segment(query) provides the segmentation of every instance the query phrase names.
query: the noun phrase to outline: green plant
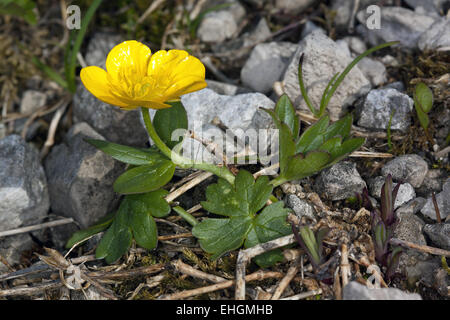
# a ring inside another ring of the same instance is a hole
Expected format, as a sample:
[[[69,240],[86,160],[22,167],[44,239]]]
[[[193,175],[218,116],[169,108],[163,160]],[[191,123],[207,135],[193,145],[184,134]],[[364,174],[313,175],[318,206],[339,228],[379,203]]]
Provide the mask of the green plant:
[[[307,225],[302,225],[297,228],[291,221],[292,230],[297,241],[310,258],[311,264],[316,272],[319,271],[320,266],[323,262],[323,241],[325,237],[326,237],[330,230],[326,227],[321,227],[315,234]]]
[[[37,21],[37,18],[33,10],[35,9],[36,5],[34,1],[30,0],[0,0],[0,14],[11,15],[23,18],[26,22],[32,25],[36,25]]]
[[[433,94],[427,85],[421,82],[416,85],[414,95],[414,102],[417,115],[420,123],[426,132],[427,132],[430,120],[429,119],[428,114],[431,110],[433,105]]]
[[[206,201],[202,202],[202,207],[211,214],[218,215],[198,221],[180,206],[174,206],[174,210],[193,227],[192,232],[199,241],[201,247],[215,259],[242,246],[248,248],[291,233],[291,228],[287,221],[288,209],[272,195],[274,188],[287,181],[308,177],[337,162],[364,144],[364,138],[350,138],[352,120],[351,114],[331,124],[329,117],[325,115],[301,134],[300,120],[289,98],[284,94],[278,101],[274,110],[265,110],[272,118],[279,132],[279,155],[280,175],[271,181],[268,176],[260,176],[256,180],[250,172],[240,169],[236,176],[226,167],[186,158],[181,149],[183,138],[173,139],[174,133],[188,129],[188,119],[186,111],[181,101],[170,101],[163,104],[158,101],[145,101],[149,107],[156,106],[156,112],[152,120],[148,108],[141,108],[146,129],[154,144],[151,148],[141,149],[98,140],[87,139],[86,141],[117,160],[128,164],[128,169],[114,182],[114,191],[125,196],[116,212],[89,229],[76,233],[67,244],[69,248],[98,232],[107,230],[95,252],[98,258],[105,258],[107,262],[113,262],[125,253],[134,239],[138,245],[148,249],[156,248],[158,232],[153,217],[165,217],[171,210],[163,187],[172,179],[175,168],[186,169],[192,168],[208,171],[219,177],[218,182],[209,186],[206,191]],[[321,246],[324,230],[313,236],[301,226],[300,233],[314,264],[319,265],[322,259]],[[255,257],[255,262],[261,266],[269,266],[284,258],[279,250],[274,250]],[[201,79],[192,78],[192,69],[166,65],[159,70],[165,75],[171,68],[188,73],[188,81],[182,84],[188,89],[194,85],[201,89]],[[136,108],[131,103],[142,103],[141,96],[126,96],[117,101],[125,108]],[[124,64],[123,74],[127,76],[129,64],[142,58],[139,52],[132,52]],[[102,92],[102,84],[87,77],[88,86],[94,92]],[[133,73],[127,79],[127,85],[141,85],[142,80]],[[142,49],[140,44],[133,42],[134,47]],[[124,57],[118,54],[116,62]],[[198,63],[191,57],[200,72]],[[129,105],[122,104],[129,99]],[[170,59],[171,64],[178,60]],[[105,99],[105,95],[99,97]]]
[[[41,71],[58,84],[72,93],[75,93],[76,89],[76,79],[77,55],[80,50],[82,44],[87,31],[87,28],[95,13],[103,0],[93,0],[82,20],[80,30],[72,30],[65,50],[64,59],[64,77],[36,57],[33,57],[33,62]]]
[[[394,233],[398,220],[394,209],[394,205],[401,182],[399,183],[393,188],[392,176],[389,174],[386,178],[381,190],[381,208],[375,208],[372,204],[369,197],[367,188],[364,189],[362,194],[358,194],[361,205],[371,212],[371,216],[372,236],[374,244],[376,261],[386,269],[385,273],[388,279],[392,278],[394,272],[399,260],[402,249],[391,245],[390,240]]]
[[[306,104],[314,116],[318,118],[322,117],[325,113],[327,107],[333,95],[336,91],[339,86],[347,75],[358,62],[367,56],[375,51],[394,45],[398,43],[398,41],[381,44],[366,51],[354,59],[344,70],[344,71],[333,76],[327,85],[322,95],[321,101],[318,109],[315,107],[309,98],[303,81],[303,74],[302,67],[304,60],[304,54],[302,54],[299,61],[299,65],[298,76],[301,93],[304,100]]]

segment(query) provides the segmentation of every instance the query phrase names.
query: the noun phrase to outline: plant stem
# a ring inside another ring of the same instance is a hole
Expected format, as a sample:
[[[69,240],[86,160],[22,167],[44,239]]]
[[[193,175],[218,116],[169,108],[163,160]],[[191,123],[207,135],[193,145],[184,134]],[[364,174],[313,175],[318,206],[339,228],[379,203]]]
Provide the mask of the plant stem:
[[[152,123],[149,112],[148,108],[143,108],[142,106],[141,110],[146,128],[149,135],[155,144],[161,151],[163,154],[169,158],[176,164],[183,168],[191,168],[198,169],[210,172],[226,180],[231,184],[234,184],[235,177],[229,170],[227,167],[220,167],[213,164],[207,163],[196,163],[189,159],[182,156],[176,152],[172,151],[161,139],[157,133]]]
[[[281,176],[279,176],[273,180],[270,181],[271,184],[275,187],[279,186],[284,183],[288,181],[288,180]]]
[[[177,207],[173,207],[173,210],[182,218],[187,221],[190,225],[194,227],[198,222],[196,218],[190,214],[180,206],[175,206]]]

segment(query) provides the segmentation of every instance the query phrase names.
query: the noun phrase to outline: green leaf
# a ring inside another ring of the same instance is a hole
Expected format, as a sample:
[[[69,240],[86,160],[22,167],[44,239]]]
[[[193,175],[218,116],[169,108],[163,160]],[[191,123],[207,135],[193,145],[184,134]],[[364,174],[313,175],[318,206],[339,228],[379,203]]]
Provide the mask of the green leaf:
[[[417,97],[414,94],[414,104],[417,114],[419,121],[422,127],[426,130],[428,129],[429,123],[430,121],[427,113],[424,112],[421,107]]]
[[[120,176],[117,179],[114,184],[114,191],[121,194],[143,193],[159,189],[172,179],[176,166],[169,160],[162,160],[150,165],[145,165],[133,168],[128,170]]]
[[[282,122],[286,124],[291,131],[293,137],[297,137],[299,133],[300,126],[300,122],[298,117],[296,114],[295,109],[292,104],[289,98],[285,93],[279,99],[277,103],[275,108],[275,112],[280,120]]]
[[[267,206],[254,220],[253,227],[249,233],[245,242],[245,247],[248,248],[252,247],[260,243],[264,243],[274,239],[282,237],[291,233],[291,228],[286,219],[290,209],[283,208],[284,204],[280,201]],[[280,249],[276,249],[255,257],[255,262],[260,266],[264,268],[272,265],[283,260],[284,258]]]
[[[425,83],[421,82],[416,85],[415,92],[415,96],[416,96],[421,108],[424,113],[427,113],[431,111],[433,104],[433,94],[429,87],[425,84]]]
[[[96,250],[96,257],[101,260],[103,257],[108,264],[112,263],[117,260],[127,251],[131,244],[132,238],[132,234],[131,229],[129,225],[128,202],[122,203],[112,224],[106,232],[104,236],[100,242]]]
[[[37,22],[37,18],[33,10],[35,7],[34,1],[28,0],[2,0],[0,3],[0,14],[17,16],[22,18],[28,23],[35,26]]]
[[[350,135],[351,127],[353,122],[353,118],[351,114],[347,114],[346,116],[328,126],[324,135],[325,136],[325,140],[338,136],[342,137],[343,140],[347,139]]]
[[[157,110],[153,119],[153,124],[157,133],[163,142],[170,148],[172,148],[180,142],[182,141],[182,137],[175,141],[172,140],[172,133],[177,129],[188,129],[188,120],[186,111],[184,107],[180,101],[175,102],[170,102],[172,107],[164,109]]]
[[[112,223],[97,247],[96,253],[97,259],[105,258],[107,263],[112,263],[121,257],[128,250],[133,236],[137,244],[149,250],[155,248],[157,244],[157,228],[153,217],[164,217],[170,213],[170,206],[164,198],[168,193],[166,190],[157,190],[146,194],[130,195],[126,196],[122,201],[119,207],[117,214]]]
[[[321,260],[321,256],[319,252],[319,248],[315,235],[311,229],[307,226],[302,226],[299,228],[299,232],[308,250],[308,252],[311,257],[316,265],[319,265]]]
[[[222,179],[207,188],[206,195],[207,201],[201,203],[206,210],[212,213],[228,217],[223,219],[208,218],[195,225],[192,231],[193,235],[199,239],[200,246],[207,252],[212,254],[212,259],[216,259],[228,251],[237,249],[245,243],[245,247],[272,240],[277,237],[288,234],[291,230],[286,223],[287,209],[283,208],[283,202],[277,202],[263,209],[261,213],[257,214],[262,208],[270,197],[273,188],[269,183],[267,176],[261,176],[255,181],[252,175],[248,171],[240,170],[233,185]],[[279,261],[279,253],[275,252],[257,260],[263,265]]]
[[[131,147],[123,145],[112,143],[107,141],[92,139],[85,139],[85,141],[117,160],[126,163],[139,166],[142,165],[149,165],[161,162],[162,161],[167,160],[167,157],[156,151],[144,150]]]
[[[130,207],[132,211],[131,214],[130,225],[132,229],[134,238],[137,244],[145,248],[150,250],[156,247],[157,243],[157,229],[156,224],[154,220],[144,202],[138,201],[134,201]]]
[[[116,212],[114,212],[107,215],[98,221],[92,226],[86,229],[75,232],[67,242],[66,244],[66,248],[69,249],[74,245],[77,243],[81,243],[83,241],[96,234],[101,232],[110,226],[113,221]]]
[[[300,155],[293,156],[289,162],[288,167],[284,175],[287,180],[298,180],[309,176],[320,171],[329,163],[330,159],[330,155],[328,152],[320,151],[312,151],[307,154],[305,158]]]
[[[317,149],[321,145],[326,141],[325,136],[326,131],[328,127],[329,121],[329,116],[327,115],[320,119],[313,125],[308,128],[300,137],[296,144],[296,153],[306,153],[309,151]]]

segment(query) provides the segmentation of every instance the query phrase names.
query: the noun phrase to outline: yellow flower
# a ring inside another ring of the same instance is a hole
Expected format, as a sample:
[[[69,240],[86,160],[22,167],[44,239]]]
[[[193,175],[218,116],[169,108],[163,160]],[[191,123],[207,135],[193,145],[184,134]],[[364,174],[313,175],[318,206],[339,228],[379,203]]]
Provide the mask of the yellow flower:
[[[181,95],[199,90],[206,87],[205,76],[205,69],[200,60],[190,55],[184,50],[161,50],[152,55],[150,49],[142,43],[133,40],[123,42],[112,49],[107,56],[106,65],[106,71],[96,66],[90,66],[82,69],[80,75],[83,84],[92,94],[102,101],[128,110],[143,107],[157,109],[171,107],[166,102],[179,99]]]

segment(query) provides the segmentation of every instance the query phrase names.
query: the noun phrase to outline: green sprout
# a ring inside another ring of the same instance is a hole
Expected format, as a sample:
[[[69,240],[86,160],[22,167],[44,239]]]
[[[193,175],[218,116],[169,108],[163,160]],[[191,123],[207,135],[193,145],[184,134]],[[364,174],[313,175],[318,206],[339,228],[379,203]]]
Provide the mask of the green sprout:
[[[332,77],[324,91],[322,97],[319,108],[315,107],[308,96],[303,79],[302,67],[304,60],[304,54],[301,55],[299,63],[298,77],[301,93],[309,109],[315,117],[319,118],[323,116],[330,101],[339,86],[343,81],[347,75],[357,63],[367,56],[375,51],[394,45],[398,43],[398,41],[381,44],[366,51],[357,57],[346,67],[342,73],[338,73]]]
[[[414,100],[416,112],[420,123],[424,130],[427,131],[429,126],[429,122],[430,122],[428,114],[431,110],[433,105],[433,93],[427,85],[421,82],[416,85],[414,95]]]

